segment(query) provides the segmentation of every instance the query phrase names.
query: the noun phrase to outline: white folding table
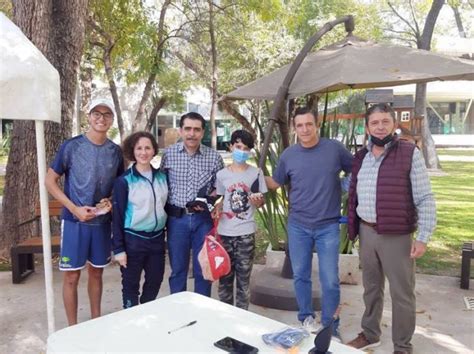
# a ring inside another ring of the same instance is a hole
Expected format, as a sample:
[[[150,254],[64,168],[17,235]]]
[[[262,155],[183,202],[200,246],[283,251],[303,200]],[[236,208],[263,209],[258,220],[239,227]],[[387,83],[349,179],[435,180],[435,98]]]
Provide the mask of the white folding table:
[[[47,346],[47,354],[92,352],[97,353],[138,353],[142,352],[169,353],[226,353],[220,349],[215,347],[213,343],[225,337],[229,336],[258,348],[260,353],[276,353],[276,349],[265,344],[261,338],[262,334],[276,331],[285,328],[285,324],[204,296],[189,292],[183,292],[161,298],[148,303],[123,310],[58,331],[49,336]],[[333,353],[363,353],[357,350],[333,341],[329,349]],[[299,353],[307,353],[313,346],[314,334],[300,343]],[[169,334],[168,332],[193,321],[197,321],[194,325],[177,330]]]

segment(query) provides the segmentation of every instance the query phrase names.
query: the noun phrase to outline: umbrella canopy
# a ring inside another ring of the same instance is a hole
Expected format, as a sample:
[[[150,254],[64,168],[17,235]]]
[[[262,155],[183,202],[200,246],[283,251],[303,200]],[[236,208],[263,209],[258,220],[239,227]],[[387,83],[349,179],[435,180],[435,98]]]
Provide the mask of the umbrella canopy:
[[[34,120],[35,124],[38,165],[38,172],[41,212],[41,223],[45,277],[45,284],[48,325],[48,330],[50,334],[54,331],[54,299],[52,275],[51,242],[47,191],[44,185],[46,168],[44,132],[44,121],[48,120],[60,123],[61,117],[60,79],[57,71],[34,45],[28,39],[17,26],[12,23],[4,14],[0,12],[0,118],[24,120]]]
[[[60,93],[59,75],[57,71],[34,45],[28,39],[17,26],[12,23],[4,14],[0,12],[0,118],[9,119],[50,120],[59,123],[61,118]]]
[[[328,92],[351,88],[362,88],[391,86],[440,80],[474,80],[474,62],[447,56],[427,51],[407,47],[379,44],[370,41],[366,41],[354,36],[348,36],[345,40],[322,49],[307,56],[299,68],[289,88],[288,98],[293,98],[312,93],[319,93]],[[287,65],[275,71],[233,91],[226,95],[230,98],[253,99],[274,99],[286,75],[290,65]]]

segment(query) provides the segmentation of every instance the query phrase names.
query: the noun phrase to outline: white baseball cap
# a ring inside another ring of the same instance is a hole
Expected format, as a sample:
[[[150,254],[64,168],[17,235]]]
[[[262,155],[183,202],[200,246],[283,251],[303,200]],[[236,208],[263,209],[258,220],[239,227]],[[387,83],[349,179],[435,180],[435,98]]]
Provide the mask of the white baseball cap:
[[[116,117],[116,113],[115,111],[113,102],[107,99],[102,98],[98,98],[91,101],[89,108],[89,114],[95,107],[100,106],[104,106],[110,109],[114,116],[115,117]]]

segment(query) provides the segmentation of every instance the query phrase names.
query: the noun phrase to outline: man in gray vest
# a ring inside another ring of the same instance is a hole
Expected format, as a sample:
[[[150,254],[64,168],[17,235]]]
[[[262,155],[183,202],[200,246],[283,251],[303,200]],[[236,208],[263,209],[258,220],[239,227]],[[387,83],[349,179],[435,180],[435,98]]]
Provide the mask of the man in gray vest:
[[[394,138],[397,125],[395,114],[390,104],[376,104],[369,108],[366,114],[366,130],[369,136],[369,142],[367,146],[356,153],[352,171],[352,176],[349,194],[349,236],[353,241],[358,235],[360,239],[360,255],[363,277],[365,311],[361,323],[363,331],[347,345],[363,350],[380,345],[381,324],[385,275],[389,280],[392,303],[392,339],[394,346],[394,353],[412,353],[411,341],[415,328],[416,307],[415,298],[415,259],[421,257],[425,253],[427,243],[435,228],[436,222],[435,204],[428,175],[422,155],[414,144]],[[419,232],[415,240],[411,237],[417,228]]]

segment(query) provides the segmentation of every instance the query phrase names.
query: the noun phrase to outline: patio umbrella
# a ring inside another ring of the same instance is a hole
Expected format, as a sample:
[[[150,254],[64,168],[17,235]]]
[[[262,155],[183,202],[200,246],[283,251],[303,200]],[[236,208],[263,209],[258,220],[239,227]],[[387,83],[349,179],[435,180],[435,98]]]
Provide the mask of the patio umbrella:
[[[308,55],[303,61],[290,85],[287,98],[293,98],[312,93],[322,93],[351,88],[367,88],[392,86],[441,80],[474,80],[474,62],[457,58],[450,57],[433,52],[406,47],[383,44],[363,40],[355,36],[349,35],[342,41],[321,49]],[[227,98],[248,99],[274,99],[280,86],[288,71],[290,64],[279,69],[233,91],[227,94]]]
[[[52,277],[51,243],[48,202],[48,195],[44,185],[46,169],[44,134],[44,121],[48,120],[60,123],[61,119],[60,83],[58,72],[28,39],[17,26],[12,23],[4,14],[0,12],[0,118],[4,119],[25,120],[35,120],[38,168],[43,246],[48,329],[49,334],[54,333],[54,299]]]

